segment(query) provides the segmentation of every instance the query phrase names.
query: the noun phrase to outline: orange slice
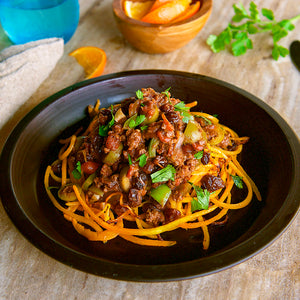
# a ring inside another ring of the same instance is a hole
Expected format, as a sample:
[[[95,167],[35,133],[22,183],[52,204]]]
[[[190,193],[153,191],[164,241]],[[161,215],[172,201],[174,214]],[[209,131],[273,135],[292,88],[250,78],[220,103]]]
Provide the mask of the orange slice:
[[[129,1],[124,1],[124,10],[126,15],[131,18],[139,20],[146,15],[152,6],[154,2],[154,1],[137,2]]]
[[[200,7],[200,1],[197,1],[196,3],[189,6],[183,13],[173,20],[173,22],[178,22],[180,21],[185,20],[191,17],[198,12],[198,11]]]
[[[156,0],[150,10],[150,12],[156,9],[164,4],[168,2],[172,2],[174,0]]]
[[[173,1],[165,3],[154,10],[145,15],[141,20],[141,21],[154,24],[164,24],[168,23],[177,17],[181,14],[189,7],[190,1],[188,0],[173,0]]]
[[[103,73],[106,63],[106,53],[101,48],[89,46],[85,46],[87,47],[81,47],[75,50],[69,54],[69,55],[74,57],[77,61],[84,69],[86,76],[87,79],[93,78],[99,76]]]

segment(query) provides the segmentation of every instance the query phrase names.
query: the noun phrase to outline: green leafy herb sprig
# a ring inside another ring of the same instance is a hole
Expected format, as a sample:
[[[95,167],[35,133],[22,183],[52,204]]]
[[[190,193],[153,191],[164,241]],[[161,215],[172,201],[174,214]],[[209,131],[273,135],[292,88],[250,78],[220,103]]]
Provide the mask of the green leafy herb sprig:
[[[272,10],[264,8],[261,9],[261,14],[260,14],[256,4],[251,1],[249,9],[249,14],[242,4],[233,5],[233,7],[235,14],[232,19],[233,23],[240,23],[243,19],[245,22],[239,25],[234,25],[230,23],[228,25],[219,35],[210,35],[206,42],[211,47],[212,51],[216,53],[221,51],[228,47],[232,52],[235,57],[246,53],[248,49],[252,49],[253,45],[252,41],[249,37],[249,35],[264,32],[268,32],[271,34],[273,41],[272,57],[277,61],[280,56],[284,57],[289,54],[289,50],[286,48],[278,44],[279,40],[288,35],[288,32],[293,30],[295,27],[292,23],[299,19],[300,19],[300,14],[290,19],[286,19],[281,21],[276,21]],[[262,20],[262,16],[266,18],[266,22]]]

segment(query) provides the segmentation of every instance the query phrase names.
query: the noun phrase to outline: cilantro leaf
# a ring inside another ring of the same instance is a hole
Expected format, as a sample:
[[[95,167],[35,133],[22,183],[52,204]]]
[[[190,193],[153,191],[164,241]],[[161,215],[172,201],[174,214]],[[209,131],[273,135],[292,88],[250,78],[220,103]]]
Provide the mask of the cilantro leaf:
[[[111,114],[112,118],[108,124],[107,125],[103,125],[99,126],[99,135],[103,137],[107,136],[108,134],[109,129],[114,125],[115,119],[113,113],[113,105],[111,105]]]
[[[194,157],[197,159],[201,159],[203,156],[204,151],[202,150],[194,154]]]
[[[134,128],[141,124],[146,118],[145,115],[137,115],[136,118],[130,120],[130,121],[128,125],[130,128]]]
[[[189,121],[194,119],[194,118],[189,112],[189,110],[190,108],[186,106],[184,102],[182,101],[180,101],[180,102],[175,105],[174,104],[175,111],[179,111],[180,113],[183,117],[182,121],[185,123],[188,123]]]
[[[167,181],[170,179],[173,181],[175,180],[175,178],[174,176],[176,172],[175,168],[171,165],[170,164],[166,167],[150,175],[153,183]]]
[[[168,88],[164,91],[160,93],[163,94],[166,96],[167,96],[168,100],[170,100],[170,96],[169,91],[171,88],[171,87]]]
[[[241,189],[243,188],[243,184],[242,177],[235,175],[231,175],[231,176],[233,180],[235,185],[240,189]]]
[[[193,199],[191,203],[191,208],[192,212],[197,211],[195,210],[200,210],[204,209],[204,210],[208,209],[209,205],[209,200],[210,194],[208,190],[204,189],[204,190],[200,187],[193,184],[192,185],[193,187],[196,192],[197,199]]]
[[[82,174],[81,169],[81,165],[80,161],[77,161],[76,166],[77,167],[73,169],[72,174],[75,179],[79,180],[81,178]]]
[[[143,154],[138,158],[139,162],[139,166],[142,167],[144,167],[146,165],[147,161],[147,156],[145,153]]]
[[[278,60],[279,56],[283,57],[289,54],[288,49],[277,44],[279,40],[288,35],[288,32],[295,28],[294,24],[292,23],[300,19],[300,14],[292,18],[278,22],[275,19],[273,11],[263,7],[259,13],[259,11],[256,4],[251,0],[249,7],[249,14],[243,4],[235,5],[234,3],[233,8],[235,14],[232,18],[232,23],[238,23],[244,20],[244,23],[238,25],[234,25],[230,23],[228,25],[219,35],[211,35],[208,37],[206,42],[214,53],[217,53],[228,48],[234,56],[244,55],[249,49],[253,49],[253,43],[247,34],[257,34],[263,32],[269,32],[272,37],[274,46],[273,47],[272,55],[275,60]],[[267,20],[262,20],[262,17],[266,18]]]
[[[130,154],[128,152],[128,159],[129,165],[132,165],[132,160]]]

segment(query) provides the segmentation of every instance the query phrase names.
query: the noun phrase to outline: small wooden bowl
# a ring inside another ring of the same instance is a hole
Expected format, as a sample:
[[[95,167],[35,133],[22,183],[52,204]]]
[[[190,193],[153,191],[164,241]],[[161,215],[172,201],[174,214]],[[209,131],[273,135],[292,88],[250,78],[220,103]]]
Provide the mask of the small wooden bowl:
[[[185,45],[197,35],[206,23],[212,11],[212,0],[201,0],[201,6],[198,12],[190,18],[177,23],[160,25],[147,23],[130,18],[126,15],[123,9],[123,4],[125,0],[113,0],[113,10],[117,25],[120,31],[130,44],[142,52],[151,53],[165,53],[173,51],[182,47]]]

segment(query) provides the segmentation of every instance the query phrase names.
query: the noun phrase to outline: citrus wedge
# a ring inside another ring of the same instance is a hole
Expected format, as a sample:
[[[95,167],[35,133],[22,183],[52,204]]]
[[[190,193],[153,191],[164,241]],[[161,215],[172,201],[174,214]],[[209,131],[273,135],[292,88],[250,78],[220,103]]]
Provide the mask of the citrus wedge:
[[[85,46],[87,47],[81,47],[77,49],[70,53],[68,54],[73,57],[77,60],[77,61],[84,69],[86,76],[87,79],[93,78],[99,76],[103,73],[106,63],[106,53],[101,48],[89,46]]]
[[[200,1],[195,2],[197,3],[191,5],[180,15],[171,22],[177,22],[185,20],[191,17],[198,12],[198,11],[200,7]]]
[[[172,2],[174,0],[155,0],[155,1],[149,12],[150,12],[158,8],[168,2]]]
[[[173,0],[173,1],[165,3],[154,10],[145,15],[141,20],[141,21],[154,24],[164,24],[168,23],[177,17],[181,14],[189,7],[190,1],[188,0]]]
[[[125,1],[124,4],[124,8],[125,14],[129,17],[134,19],[139,20],[146,15],[152,6],[154,2],[154,1],[137,2],[129,1]]]

